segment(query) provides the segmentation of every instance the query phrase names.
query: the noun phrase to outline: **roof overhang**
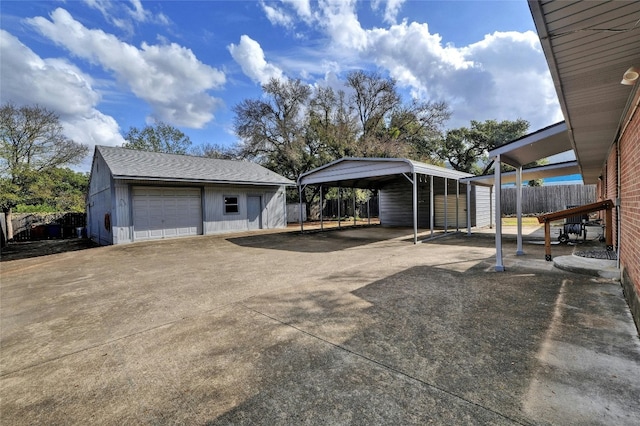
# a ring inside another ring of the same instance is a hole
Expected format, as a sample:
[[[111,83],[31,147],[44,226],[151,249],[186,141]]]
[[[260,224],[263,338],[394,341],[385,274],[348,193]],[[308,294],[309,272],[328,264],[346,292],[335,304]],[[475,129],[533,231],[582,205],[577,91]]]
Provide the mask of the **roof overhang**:
[[[141,183],[148,182],[172,184],[179,184],[180,186],[189,185],[200,185],[204,184],[217,185],[231,185],[254,186],[268,186],[272,187],[287,186],[297,186],[294,182],[288,180],[281,182],[238,181],[232,180],[221,180],[199,179],[161,178],[153,177],[122,175],[112,175],[114,180],[125,181],[129,183]]]
[[[572,147],[566,123],[563,121],[547,127],[489,151],[489,157],[492,158],[500,155],[500,161],[515,167],[518,167],[558,154],[572,150]]]
[[[640,83],[630,86],[620,84],[624,73],[631,66],[640,67],[640,1],[549,1],[529,0],[529,5],[556,90],[568,129],[569,138],[576,155],[584,182],[588,184],[596,183],[613,143],[617,141],[630,100],[640,89]]]
[[[523,169],[521,178],[525,181],[553,177],[570,175],[579,173],[578,161],[570,161],[566,162],[553,164],[535,167],[527,169]],[[494,186],[495,182],[495,174],[490,175],[476,176],[468,178],[464,178],[459,181],[462,183],[470,183],[475,185],[488,186]],[[501,173],[501,181],[503,184],[508,183],[515,183],[516,179],[516,171],[510,171]]]

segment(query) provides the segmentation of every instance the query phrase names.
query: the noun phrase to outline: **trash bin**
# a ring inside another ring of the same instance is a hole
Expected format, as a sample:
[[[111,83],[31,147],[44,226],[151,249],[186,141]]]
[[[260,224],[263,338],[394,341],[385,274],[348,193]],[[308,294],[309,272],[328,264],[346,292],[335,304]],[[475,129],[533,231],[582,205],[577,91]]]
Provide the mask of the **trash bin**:
[[[47,228],[49,238],[61,238],[61,226],[58,224],[49,224]]]

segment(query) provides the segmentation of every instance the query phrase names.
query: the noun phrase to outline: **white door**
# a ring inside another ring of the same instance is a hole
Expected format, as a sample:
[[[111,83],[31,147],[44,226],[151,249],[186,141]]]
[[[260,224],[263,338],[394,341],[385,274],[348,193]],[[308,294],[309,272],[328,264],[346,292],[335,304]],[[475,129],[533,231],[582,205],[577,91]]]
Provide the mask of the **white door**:
[[[169,188],[133,187],[133,215],[134,237],[135,241],[197,235],[202,234],[201,190],[197,188]]]

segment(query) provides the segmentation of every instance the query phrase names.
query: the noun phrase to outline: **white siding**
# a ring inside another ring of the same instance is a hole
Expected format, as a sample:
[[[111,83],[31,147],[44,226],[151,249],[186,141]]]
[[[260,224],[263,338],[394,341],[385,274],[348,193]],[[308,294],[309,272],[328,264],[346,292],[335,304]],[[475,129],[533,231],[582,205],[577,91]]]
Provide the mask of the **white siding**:
[[[488,227],[491,223],[491,217],[490,188],[483,186],[475,186],[474,185],[472,195],[474,191],[476,196],[471,199],[475,202],[475,221],[471,222],[477,227]]]

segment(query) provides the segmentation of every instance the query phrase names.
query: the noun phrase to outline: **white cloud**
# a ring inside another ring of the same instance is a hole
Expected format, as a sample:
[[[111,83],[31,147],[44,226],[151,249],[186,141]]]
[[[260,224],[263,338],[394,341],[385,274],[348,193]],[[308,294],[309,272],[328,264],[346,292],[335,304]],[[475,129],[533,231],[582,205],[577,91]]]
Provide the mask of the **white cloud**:
[[[212,89],[221,88],[225,82],[224,73],[199,61],[190,49],[175,44],[151,45],[145,43],[139,48],[121,41],[116,37],[101,30],[92,30],[85,27],[71,16],[66,10],[58,8],[51,15],[51,21],[41,17],[31,18],[26,21],[51,40],[69,50],[72,54],[96,64],[113,73],[119,82],[129,87],[135,95],[149,104],[153,111],[155,118],[176,125],[196,128],[200,128],[213,119],[213,111],[222,104],[221,100],[211,97],[207,92]]]
[[[104,114],[96,108],[101,99],[100,95],[93,87],[93,80],[75,66],[62,59],[42,59],[10,33],[0,29],[0,73],[3,77],[0,81],[0,98],[2,103],[11,102],[17,105],[39,105],[52,111],[58,115],[67,137],[91,147],[98,145],[121,145],[124,141],[120,133],[118,125],[114,118]]]
[[[260,44],[246,35],[242,35],[238,45],[230,44],[228,48],[233,58],[241,67],[244,73],[255,82],[262,84],[266,83],[272,78],[280,79],[283,71],[274,65],[267,62]]]
[[[287,12],[280,8],[275,7],[260,0],[260,4],[268,20],[274,25],[278,25],[282,26],[286,28],[292,28],[294,20]]]
[[[386,3],[384,10],[384,21],[390,24],[396,24],[397,15],[405,1],[405,0],[372,0],[372,8],[377,11],[380,7],[381,3]]]
[[[485,36],[483,40],[460,48],[446,43],[439,34],[430,32],[428,23],[404,22],[383,28],[366,29],[361,26],[356,13],[356,2],[352,0],[319,0],[316,11],[305,12],[305,16],[313,18],[312,25],[326,34],[329,39],[323,50],[314,54],[340,64],[340,69],[333,69],[337,74],[354,67],[365,68],[373,66],[385,70],[415,97],[432,100],[443,100],[449,103],[453,111],[450,127],[467,126],[470,120],[495,119],[499,120],[523,118],[531,122],[531,131],[563,119],[555,92],[537,36],[534,32],[499,32]],[[375,11],[384,8],[384,22],[394,22],[405,0],[376,0],[371,4]],[[288,73],[302,75],[310,69],[295,70],[296,61],[280,61],[287,66]],[[300,60],[298,65],[312,67]]]
[[[140,0],[129,0],[131,7],[128,7],[127,3],[123,1],[99,0],[83,0],[86,5],[99,11],[108,22],[130,35],[134,33],[134,23],[154,23],[163,25],[167,25],[169,21],[167,17],[161,13],[156,15],[145,9]]]

